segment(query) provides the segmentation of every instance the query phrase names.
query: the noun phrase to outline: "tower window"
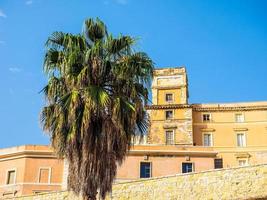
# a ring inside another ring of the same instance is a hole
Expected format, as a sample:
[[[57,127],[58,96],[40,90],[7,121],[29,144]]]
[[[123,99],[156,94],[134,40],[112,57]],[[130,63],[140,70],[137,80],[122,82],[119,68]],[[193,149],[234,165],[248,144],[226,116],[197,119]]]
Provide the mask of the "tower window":
[[[211,114],[203,114],[202,117],[203,122],[210,122],[211,120]]]
[[[173,111],[171,110],[167,110],[169,111],[165,111],[165,116],[166,120],[171,119],[173,119]]]
[[[166,144],[169,145],[173,145],[174,143],[174,131],[172,130],[167,130],[166,133]]]
[[[168,102],[173,102],[173,94],[169,93],[165,95],[165,101]]]

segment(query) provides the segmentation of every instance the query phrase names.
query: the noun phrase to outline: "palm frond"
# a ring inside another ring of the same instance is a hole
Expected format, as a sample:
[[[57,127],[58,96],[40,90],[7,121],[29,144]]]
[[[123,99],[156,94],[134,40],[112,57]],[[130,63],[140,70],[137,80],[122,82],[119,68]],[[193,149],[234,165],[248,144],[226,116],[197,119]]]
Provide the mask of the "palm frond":
[[[84,33],[87,38],[93,42],[95,42],[104,38],[107,34],[107,28],[105,24],[98,18],[96,18],[96,20],[91,19],[85,20],[84,27]]]

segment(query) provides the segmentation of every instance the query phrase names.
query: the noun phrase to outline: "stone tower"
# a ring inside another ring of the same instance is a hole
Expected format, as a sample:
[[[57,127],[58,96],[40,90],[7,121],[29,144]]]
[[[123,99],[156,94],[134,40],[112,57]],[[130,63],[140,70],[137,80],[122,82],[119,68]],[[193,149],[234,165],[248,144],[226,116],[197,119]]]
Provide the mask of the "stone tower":
[[[150,117],[151,125],[150,130],[148,136],[148,143],[153,144],[180,145],[193,145],[192,130],[192,110],[188,102],[188,89],[186,69],[183,67],[178,67],[176,68],[170,68],[156,69],[154,72],[154,76],[152,84],[152,105],[147,107]]]

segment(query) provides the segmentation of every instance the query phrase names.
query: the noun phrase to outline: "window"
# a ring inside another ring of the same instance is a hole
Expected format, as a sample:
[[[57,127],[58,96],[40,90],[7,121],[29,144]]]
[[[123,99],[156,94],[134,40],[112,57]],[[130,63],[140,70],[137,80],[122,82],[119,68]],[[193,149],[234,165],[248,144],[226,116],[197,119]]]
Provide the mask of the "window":
[[[211,114],[203,114],[202,117],[203,122],[210,122],[211,120]]]
[[[236,114],[235,115],[235,122],[240,123],[244,122],[244,115],[240,113]]]
[[[7,173],[7,184],[15,184],[16,175],[16,171],[14,170],[9,170]]]
[[[223,159],[214,159],[214,168],[217,169],[223,168]]]
[[[246,145],[246,141],[245,134],[243,133],[238,133],[237,136],[237,146],[240,147],[245,147]]]
[[[212,139],[212,134],[210,133],[204,133],[203,136],[203,145],[206,146],[212,146],[213,145],[212,142],[213,144]]]
[[[173,111],[171,110],[167,110],[169,111],[165,111],[165,114],[166,120],[171,119],[173,119]]]
[[[168,102],[173,102],[173,94],[166,94],[165,97],[165,101]]]
[[[39,171],[39,181],[37,182],[42,183],[50,183],[51,169],[52,168],[40,168]]]
[[[167,145],[171,145],[174,144],[174,131],[172,130],[167,130],[166,133],[166,143]]]
[[[188,173],[193,172],[193,163],[182,163],[182,173]]]
[[[238,160],[239,167],[240,166],[247,166],[248,164],[248,160],[246,159],[242,159]]]
[[[141,162],[140,165],[140,178],[150,178],[151,176],[151,163],[147,162]]]

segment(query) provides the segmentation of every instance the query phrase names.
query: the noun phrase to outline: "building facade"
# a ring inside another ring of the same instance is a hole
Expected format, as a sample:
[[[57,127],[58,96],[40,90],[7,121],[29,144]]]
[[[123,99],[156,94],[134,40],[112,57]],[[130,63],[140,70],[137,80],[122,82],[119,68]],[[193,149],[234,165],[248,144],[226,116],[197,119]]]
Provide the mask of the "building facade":
[[[40,193],[41,192],[58,191],[62,189],[63,178],[64,168],[64,164],[63,160],[58,159],[54,154],[52,149],[47,146],[41,146],[27,145],[23,146],[1,149],[0,152],[0,199],[7,197],[19,196],[23,195]]]
[[[150,117],[150,128],[146,137],[141,140],[135,139],[136,143],[129,153],[123,164],[118,169],[116,181],[137,180],[135,179],[163,176],[181,173],[197,172],[206,170],[267,163],[267,102],[236,103],[218,104],[188,104],[188,82],[186,70],[183,66],[176,68],[155,69],[152,85],[152,105],[146,106]],[[0,197],[7,195],[19,195],[40,192],[66,189],[67,177],[67,167],[62,160],[58,160],[49,147],[35,146],[26,146],[8,149],[4,149],[0,151]]]

